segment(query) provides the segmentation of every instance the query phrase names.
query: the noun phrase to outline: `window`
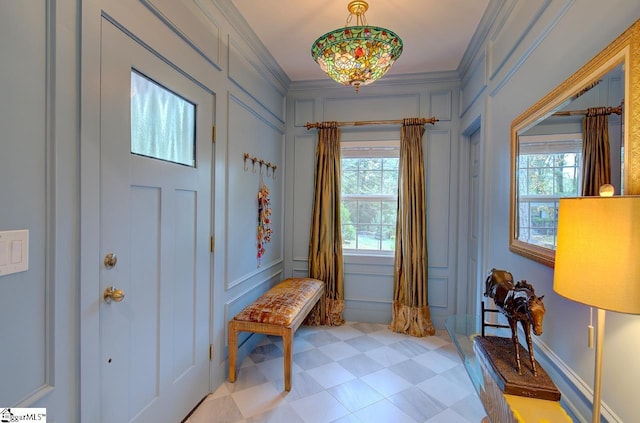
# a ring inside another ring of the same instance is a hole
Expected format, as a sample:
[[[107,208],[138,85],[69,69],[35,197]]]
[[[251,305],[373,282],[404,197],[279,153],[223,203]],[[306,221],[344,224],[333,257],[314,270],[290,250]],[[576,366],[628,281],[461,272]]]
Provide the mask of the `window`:
[[[373,253],[381,253],[388,255],[395,250],[395,238],[397,206],[399,151],[399,141],[370,141],[366,142],[343,142],[341,150],[341,215],[343,246],[344,252]]]
[[[139,155],[189,166],[195,167],[195,105],[136,71],[131,71],[131,153]]]
[[[518,239],[536,245],[552,249],[556,247],[558,209],[560,198],[578,196],[581,189],[581,160],[582,134],[561,134],[553,135],[520,136],[520,149],[518,163],[518,206],[519,228]]]

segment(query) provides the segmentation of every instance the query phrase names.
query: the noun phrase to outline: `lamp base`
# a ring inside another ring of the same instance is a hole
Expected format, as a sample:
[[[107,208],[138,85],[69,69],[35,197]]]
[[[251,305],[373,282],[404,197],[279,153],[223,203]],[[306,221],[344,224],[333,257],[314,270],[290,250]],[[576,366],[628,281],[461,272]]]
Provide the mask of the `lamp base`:
[[[538,364],[537,369],[538,376],[534,376],[530,365],[529,354],[525,346],[521,346],[520,351],[522,366],[522,374],[517,374],[512,338],[492,336],[479,337],[474,338],[474,348],[480,360],[484,361],[500,389],[507,394],[554,401],[559,401],[561,397],[560,392],[548,375]]]

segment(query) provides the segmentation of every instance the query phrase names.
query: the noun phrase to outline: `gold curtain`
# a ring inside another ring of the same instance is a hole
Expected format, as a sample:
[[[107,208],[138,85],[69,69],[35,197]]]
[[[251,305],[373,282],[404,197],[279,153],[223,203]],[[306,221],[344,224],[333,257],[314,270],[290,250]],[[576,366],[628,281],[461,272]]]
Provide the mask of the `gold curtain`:
[[[396,332],[404,333],[419,337],[436,334],[432,324],[428,302],[428,280],[427,273],[428,263],[427,246],[425,185],[422,137],[425,130],[419,119],[403,119],[401,135],[398,181],[398,205],[394,268],[394,299],[390,329]]]
[[[322,122],[318,128],[318,140],[316,152],[315,183],[310,234],[308,264],[310,277],[324,281],[326,286],[326,297],[325,324],[335,326],[344,324],[343,314],[344,302],[343,259],[340,213],[341,197],[340,177],[341,173],[340,158],[340,133],[337,122]],[[318,311],[314,309],[305,323],[313,325],[322,324]]]
[[[608,114],[607,107],[588,108],[587,114],[583,121],[583,143],[582,154],[583,158],[582,171],[582,196],[598,196],[600,186],[604,184],[609,184],[611,171],[610,166],[610,149],[608,129]]]

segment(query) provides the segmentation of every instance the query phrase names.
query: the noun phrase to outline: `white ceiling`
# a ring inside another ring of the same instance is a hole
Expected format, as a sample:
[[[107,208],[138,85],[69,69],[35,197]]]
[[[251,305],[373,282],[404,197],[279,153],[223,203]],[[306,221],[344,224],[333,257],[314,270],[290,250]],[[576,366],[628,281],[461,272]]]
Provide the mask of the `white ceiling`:
[[[365,15],[368,25],[388,28],[403,38],[404,46],[403,53],[390,70],[387,75],[456,70],[490,0],[368,0],[369,8]],[[327,78],[312,58],[310,52],[312,43],[320,36],[332,30],[345,26],[349,12],[347,8],[349,0],[231,0],[288,76],[293,81],[315,80]],[[350,25],[356,25],[354,17]]]

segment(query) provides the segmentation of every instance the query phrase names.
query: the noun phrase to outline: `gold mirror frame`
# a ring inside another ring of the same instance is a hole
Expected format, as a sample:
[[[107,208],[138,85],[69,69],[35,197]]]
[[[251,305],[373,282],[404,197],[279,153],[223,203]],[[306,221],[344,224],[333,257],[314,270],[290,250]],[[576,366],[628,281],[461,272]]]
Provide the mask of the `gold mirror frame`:
[[[511,160],[510,239],[509,248],[513,252],[551,267],[555,265],[555,250],[524,242],[517,238],[518,217],[516,213],[518,201],[517,196],[518,183],[517,179],[518,135],[558,109],[569,99],[617,66],[624,64],[624,101],[623,118],[624,136],[623,140],[624,150],[624,179],[625,195],[640,195],[640,20],[638,20],[596,56],[560,85],[515,119],[511,126]]]

